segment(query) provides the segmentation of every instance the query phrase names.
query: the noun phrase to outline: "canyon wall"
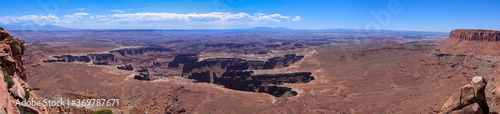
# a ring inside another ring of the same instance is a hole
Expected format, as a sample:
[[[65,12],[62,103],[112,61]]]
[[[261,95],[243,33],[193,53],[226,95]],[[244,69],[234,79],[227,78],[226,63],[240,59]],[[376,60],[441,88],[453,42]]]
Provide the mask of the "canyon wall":
[[[500,41],[500,31],[488,30],[483,30],[465,29],[458,29],[450,32],[450,34],[449,38],[456,39],[466,40],[473,41]]]
[[[16,100],[21,102],[26,100],[33,101],[41,101],[32,90],[32,88],[25,82],[27,81],[26,68],[24,65],[24,60],[23,56],[25,49],[24,45],[25,41],[18,38],[14,38],[13,36],[10,36],[10,33],[1,29],[0,32],[0,64],[2,73],[0,73],[0,77],[4,81],[0,81],[0,113],[4,114],[7,113],[9,114],[14,113],[47,113],[47,109],[44,105],[38,106],[20,106],[16,105]]]
[[[456,72],[470,72],[467,70],[459,70],[462,69],[469,69],[475,72],[473,75],[464,75],[468,80],[473,79],[469,84],[465,83],[463,87],[457,89],[442,106],[441,113],[500,113],[500,85],[499,81],[500,75],[500,68],[497,66],[500,65],[500,51],[497,49],[500,49],[500,31],[486,30],[468,30],[458,29],[451,32],[449,38],[439,44],[434,54],[438,61],[451,66],[447,69],[442,69],[443,71]]]
[[[43,60],[42,62],[46,63],[57,62],[80,62],[91,63],[95,65],[110,65],[114,63],[120,62],[119,59],[125,56],[134,55],[141,55],[147,52],[163,52],[172,51],[172,50],[168,48],[158,47],[144,47],[140,48],[128,48],[116,50],[109,51],[108,53],[91,54],[81,55],[67,55],[53,56],[53,59]]]
[[[298,56],[294,54],[289,54],[282,57],[276,57],[272,58],[267,61],[249,61],[238,58],[210,58],[197,62],[188,62],[183,65],[183,77],[196,80],[198,82],[203,82],[221,85],[227,88],[236,90],[267,93],[277,97],[286,96],[295,96],[297,93],[290,88],[281,86],[279,86],[285,83],[307,83],[314,79],[310,72],[302,72],[279,74],[266,74],[254,75],[252,70],[267,69],[282,68],[287,67],[303,58],[303,56]],[[186,57],[178,57],[182,59]]]
[[[486,30],[463,29],[458,29],[450,32],[449,38],[440,43],[437,49],[440,53],[461,54],[466,54],[496,58],[500,57],[500,53],[498,50],[500,47],[500,31]]]

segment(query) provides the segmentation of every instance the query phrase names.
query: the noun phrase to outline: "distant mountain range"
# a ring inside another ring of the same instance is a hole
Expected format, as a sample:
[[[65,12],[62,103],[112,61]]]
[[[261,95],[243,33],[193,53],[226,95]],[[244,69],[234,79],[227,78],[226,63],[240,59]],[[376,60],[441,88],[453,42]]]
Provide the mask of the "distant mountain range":
[[[294,29],[282,27],[274,27],[276,28],[268,27],[252,27],[254,28],[233,29],[94,29],[97,30],[154,30],[175,31],[227,31],[240,32],[244,31],[251,32],[268,32],[275,31],[280,32],[293,31],[297,32],[302,31],[310,31],[331,32],[362,32],[366,30],[362,29],[344,29],[340,28],[336,29],[322,29],[314,30],[298,29]],[[0,25],[0,27],[2,27],[6,30],[95,30],[93,29],[88,29],[68,28],[55,25]],[[438,33],[446,33],[448,32],[443,32],[421,31],[409,31],[389,30],[378,30],[377,32],[408,32],[417,32]],[[374,31],[368,30],[372,32]]]
[[[2,27],[6,30],[70,30],[75,28],[67,28],[59,26],[53,25],[0,25],[0,27]]]

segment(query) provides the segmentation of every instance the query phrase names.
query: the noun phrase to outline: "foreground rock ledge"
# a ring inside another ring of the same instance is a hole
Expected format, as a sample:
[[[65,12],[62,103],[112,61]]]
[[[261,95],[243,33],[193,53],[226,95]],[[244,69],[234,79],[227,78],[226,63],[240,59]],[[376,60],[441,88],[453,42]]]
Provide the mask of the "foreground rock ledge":
[[[484,77],[477,76],[472,79],[471,83],[464,86],[463,86],[451,96],[448,99],[443,106],[441,110],[441,114],[456,113],[464,113],[462,114],[474,113],[478,114],[485,113],[489,113],[489,108],[487,104],[487,102],[485,98],[485,87],[487,83],[486,82],[483,78]]]
[[[4,81],[0,81],[0,114],[6,114],[29,113],[46,114],[48,109],[44,106],[16,106],[16,100],[23,101],[27,97],[34,101],[41,101],[31,89],[31,87],[25,82],[27,79],[26,72],[26,68],[23,63],[24,59],[23,56],[25,49],[24,45],[25,41],[18,38],[15,38],[7,31],[0,30],[0,69],[2,69],[2,73],[0,73],[0,78]],[[7,78],[5,81],[3,78]]]

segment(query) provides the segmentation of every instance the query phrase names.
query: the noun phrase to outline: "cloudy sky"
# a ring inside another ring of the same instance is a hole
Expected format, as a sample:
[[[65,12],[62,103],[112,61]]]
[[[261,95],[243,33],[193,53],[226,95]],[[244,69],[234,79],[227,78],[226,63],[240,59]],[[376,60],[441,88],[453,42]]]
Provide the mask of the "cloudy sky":
[[[448,31],[459,28],[476,29],[489,29],[500,30],[499,15],[496,15],[496,11],[500,11],[499,0],[443,0],[439,1],[431,0],[266,0],[144,0],[41,0],[12,0],[3,1],[0,16],[0,25],[29,25],[33,24],[46,25],[54,25],[71,28],[98,29],[226,29],[260,27],[284,27],[296,29],[333,29],[337,28],[352,29],[377,29],[431,31]]]

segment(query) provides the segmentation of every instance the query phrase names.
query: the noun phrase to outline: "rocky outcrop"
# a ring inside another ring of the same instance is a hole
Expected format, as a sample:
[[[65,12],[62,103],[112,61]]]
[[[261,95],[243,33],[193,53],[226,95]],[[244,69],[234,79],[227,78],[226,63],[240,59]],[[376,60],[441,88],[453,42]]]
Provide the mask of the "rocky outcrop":
[[[121,49],[117,50],[109,51],[109,53],[114,54],[118,54],[122,56],[131,55],[136,55],[143,54],[147,52],[164,52],[173,51],[172,49],[161,47],[144,47],[142,48],[129,48]]]
[[[498,80],[500,76],[500,70],[498,58],[500,57],[498,41],[497,42],[498,31],[484,30],[455,30],[450,33],[449,38],[439,44],[434,54],[441,65],[451,66],[439,70],[447,71],[451,74],[456,71],[460,72],[466,78],[470,79],[471,74],[466,73],[472,71],[477,75],[481,75],[485,77],[474,77],[471,83],[462,87],[451,96],[442,107],[442,113],[500,113],[500,96],[499,91],[500,84]],[[484,82],[484,88],[476,86],[479,85],[483,86],[482,82]]]
[[[108,63],[113,62],[117,62],[118,60],[118,59],[115,55],[107,53],[103,53],[105,54],[90,54],[78,56],[73,55],[69,55],[53,56],[54,59],[45,60],[41,61],[47,63],[54,62],[80,62],[91,63],[95,65],[111,65]]]
[[[118,65],[117,68],[122,70],[126,70],[133,71],[133,66],[130,64],[126,64],[128,65]]]
[[[451,32],[449,38],[459,39],[463,40],[476,41],[500,41],[500,31],[488,30],[484,30],[466,29],[457,29],[452,31]]]
[[[24,61],[23,55],[25,50],[24,41],[19,39],[12,36],[6,31],[0,30],[0,66],[2,70],[0,74],[1,81],[0,82],[0,113],[4,114],[7,113],[9,114],[14,113],[47,113],[45,106],[16,105],[16,100],[21,102],[27,100],[36,102],[41,100],[31,91],[31,87],[26,83],[27,78],[26,73],[26,68],[23,63]]]
[[[297,95],[297,92],[293,91],[291,88],[278,86],[287,83],[305,83],[309,82],[315,78],[312,77],[310,72],[284,73],[286,74],[269,74],[253,75],[251,71],[233,71],[235,72],[229,71],[231,72],[224,72],[220,78],[215,77],[213,84],[223,85],[224,87],[236,90],[245,91],[258,92],[263,93],[267,93],[277,97],[280,97],[287,94],[293,96]]]
[[[111,65],[111,63],[114,63],[119,62],[119,58],[125,56],[130,55],[134,55],[143,54],[147,52],[159,52],[172,51],[172,50],[168,48],[158,47],[143,47],[141,48],[129,48],[110,51],[107,53],[94,54],[78,55],[67,55],[53,56],[54,59],[43,60],[42,62],[48,63],[55,62],[80,62],[91,63],[95,65]]]
[[[196,80],[198,82],[203,82],[221,85],[227,88],[236,90],[267,93],[277,97],[288,96],[294,96],[298,94],[290,88],[279,86],[285,83],[306,83],[314,79],[310,72],[303,72],[280,74],[266,74],[254,75],[252,70],[282,68],[287,67],[303,58],[303,56],[298,56],[294,54],[289,54],[282,57],[276,57],[272,58],[267,61],[249,61],[237,58],[210,58],[197,62],[186,62],[183,66],[183,77]]]
[[[176,56],[175,56],[174,60],[168,63],[168,67],[171,68],[178,68],[179,66],[179,64],[189,63],[193,63],[197,61],[198,59],[197,54],[180,54]]]
[[[445,114],[452,113],[467,113],[471,114],[473,113],[478,114],[485,113],[489,113],[489,108],[486,99],[485,90],[487,82],[482,78],[484,77],[477,76],[472,79],[471,83],[466,85],[462,87],[457,91],[450,97],[448,99],[443,106],[440,112]]]
[[[192,72],[198,70],[203,70],[208,67],[217,66],[224,70],[254,70],[267,69],[282,68],[287,67],[296,62],[302,59],[305,56],[298,56],[294,54],[287,54],[289,55],[285,55],[282,57],[276,57],[268,59],[268,61],[249,61],[237,58],[209,58],[199,62],[194,61],[186,62],[185,63],[183,69],[183,73],[187,73]]]
[[[459,54],[466,54],[479,56],[483,56],[491,58],[500,58],[500,53],[497,51],[500,47],[499,42],[500,44],[500,31],[486,30],[478,30],[459,29],[451,31],[449,38],[439,44],[437,51],[442,53]]]
[[[138,75],[137,73],[134,77],[134,79],[140,80],[144,80],[147,81],[151,80],[149,76],[149,72],[147,68],[141,68],[137,70]]]

